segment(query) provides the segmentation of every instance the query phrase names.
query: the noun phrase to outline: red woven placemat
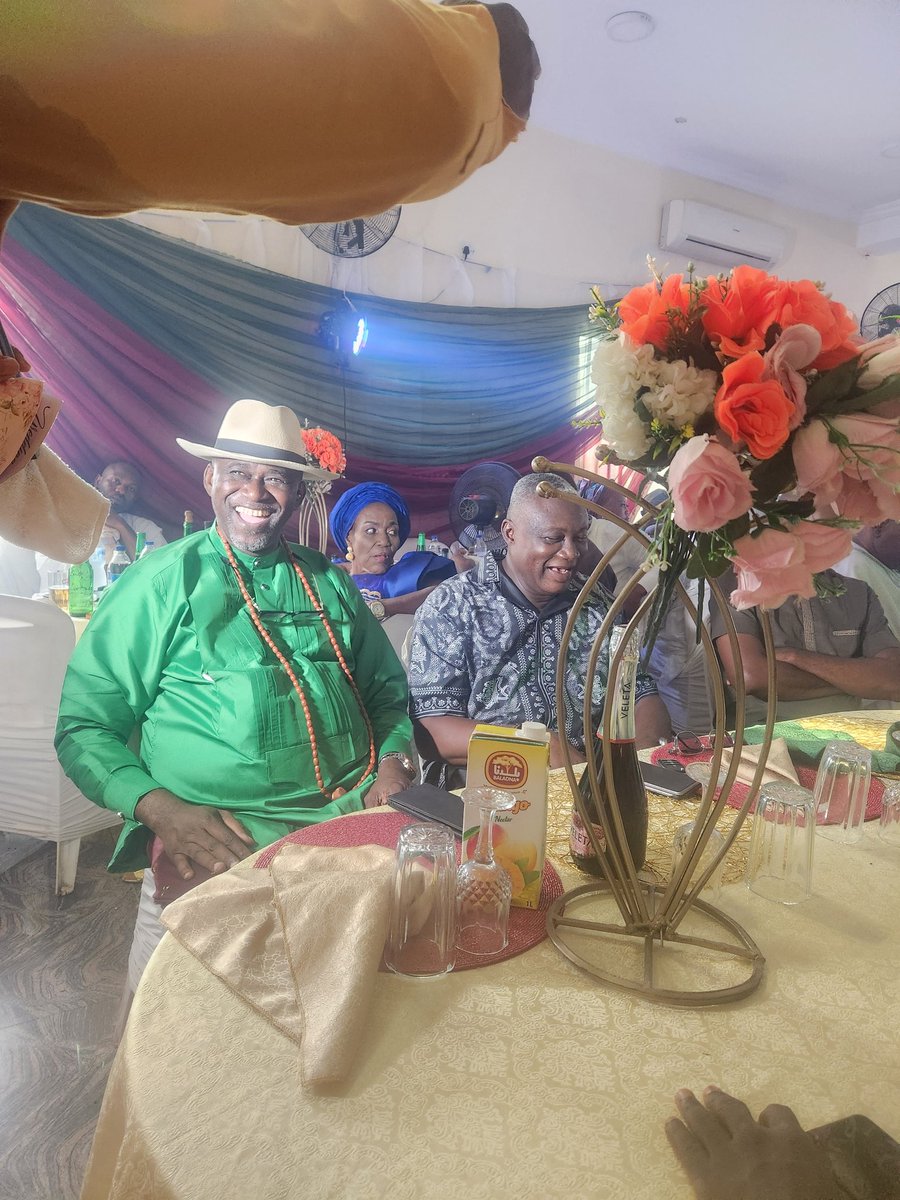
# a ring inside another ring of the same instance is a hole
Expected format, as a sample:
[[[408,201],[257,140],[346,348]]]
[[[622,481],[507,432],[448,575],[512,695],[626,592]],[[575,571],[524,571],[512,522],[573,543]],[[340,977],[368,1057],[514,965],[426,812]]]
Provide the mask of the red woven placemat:
[[[661,758],[674,759],[686,766],[691,763],[708,763],[712,757],[712,750],[700,754],[687,756],[677,753],[671,744],[655,749],[651,754],[651,761],[655,763]],[[866,822],[880,818],[885,784],[878,778],[872,777],[868,794],[865,816]],[[741,808],[749,792],[749,786],[735,781],[732,785],[727,802],[728,806],[737,809]],[[810,791],[814,789],[817,767],[794,764],[800,785]],[[749,811],[754,813],[756,805],[755,799]]]
[[[421,823],[402,813],[390,811],[357,813],[304,828],[289,835],[260,852],[255,865],[258,869],[266,869],[283,845],[294,844],[347,848],[365,845],[380,845],[395,850],[400,830],[408,825]],[[547,861],[544,868],[538,909],[511,908],[509,922],[509,942],[505,950],[495,955],[475,956],[459,950],[456,957],[455,971],[490,965],[518,955],[538,944],[546,938],[546,912],[552,902],[562,894],[563,886],[555,868]],[[459,839],[457,839],[457,857],[459,857]]]

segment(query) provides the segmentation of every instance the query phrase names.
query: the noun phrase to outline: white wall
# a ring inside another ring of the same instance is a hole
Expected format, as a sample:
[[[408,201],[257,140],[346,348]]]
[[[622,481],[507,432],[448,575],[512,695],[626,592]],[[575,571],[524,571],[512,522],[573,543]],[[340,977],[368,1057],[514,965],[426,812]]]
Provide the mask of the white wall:
[[[220,218],[209,221],[169,214],[141,214],[137,219],[143,224],[272,269],[320,283],[397,298],[455,304],[542,306],[587,303],[590,284],[602,284],[607,295],[619,295],[625,286],[647,282],[646,255],[653,254],[662,270],[684,270],[687,260],[657,249],[662,206],[670,199],[696,199],[784,226],[790,233],[787,257],[773,269],[780,277],[822,279],[831,293],[859,315],[876,292],[900,279],[900,253],[868,256],[856,248],[856,226],[772,203],[748,193],[584,145],[534,128],[456,191],[433,201],[404,207],[397,234],[380,252],[358,262],[338,262],[314,248],[300,233],[261,220]],[[697,262],[701,273],[715,273],[721,268]],[[462,265],[462,246],[472,247],[470,262]]]

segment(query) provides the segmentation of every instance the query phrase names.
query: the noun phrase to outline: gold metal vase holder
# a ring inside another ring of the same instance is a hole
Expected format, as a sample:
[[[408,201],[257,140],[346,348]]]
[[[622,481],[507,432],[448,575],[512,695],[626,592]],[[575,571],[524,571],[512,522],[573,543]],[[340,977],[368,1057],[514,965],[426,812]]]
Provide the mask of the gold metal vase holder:
[[[589,751],[585,768],[601,829],[614,832],[601,846],[580,791],[567,741],[560,739],[573,800],[596,853],[602,877],[568,891],[551,905],[547,917],[548,935],[561,952],[579,968],[613,986],[639,994],[649,1000],[679,1006],[708,1006],[738,1000],[752,993],[761,982],[765,959],[747,932],[725,913],[700,898],[700,892],[722,864],[758,794],[771,742],[775,703],[775,665],[770,620],[761,609],[768,674],[768,705],[764,739],[749,792],[714,858],[703,854],[726,805],[741,755],[746,695],[739,646],[729,605],[715,579],[707,579],[710,595],[724,620],[735,667],[735,734],[732,758],[716,798],[723,747],[726,698],[721,670],[706,625],[699,626],[715,700],[715,727],[710,774],[698,806],[692,807],[694,828],[685,852],[667,885],[640,879],[627,842],[609,754],[604,750],[602,766],[608,802],[600,790],[597,768]],[[651,543],[644,529],[656,521],[660,510],[641,496],[611,480],[574,466],[536,458],[532,465],[536,472],[565,472],[593,481],[630,499],[636,506],[630,523],[582,497],[558,491],[543,481],[538,493],[579,505],[594,517],[615,523],[623,534],[601,559],[571,608],[563,636],[557,667],[558,725],[566,727],[566,663],[572,634],[582,609],[604,568],[631,537],[647,550]],[[583,711],[585,747],[593,745],[592,697],[597,666],[620,608],[638,585],[646,586],[645,573],[639,569],[619,592],[593,643],[586,672]],[[618,649],[609,661],[608,680],[616,678],[629,639],[647,613],[654,597],[651,589],[636,609]],[[680,580],[671,602],[684,604],[695,623],[698,611]],[[602,730],[605,748],[611,736],[611,704],[605,703]]]
[[[299,526],[298,531],[298,543],[316,548],[311,540],[313,523],[315,525],[318,538],[318,549],[322,554],[326,553],[328,538],[328,517],[325,498],[331,488],[331,480],[310,479],[305,481],[304,495],[298,509]]]

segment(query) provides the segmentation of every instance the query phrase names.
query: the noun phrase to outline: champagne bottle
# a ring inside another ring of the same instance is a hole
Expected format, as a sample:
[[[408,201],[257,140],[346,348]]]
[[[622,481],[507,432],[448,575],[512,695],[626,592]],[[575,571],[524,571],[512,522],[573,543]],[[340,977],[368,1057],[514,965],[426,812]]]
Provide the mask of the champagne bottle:
[[[87,617],[92,614],[94,605],[93,599],[94,579],[94,573],[91,561],[70,565],[68,573],[68,612],[73,617]]]
[[[619,805],[627,844],[631,852],[636,870],[642,868],[646,855],[648,814],[647,800],[635,744],[634,694],[639,648],[639,634],[635,633],[625,649],[616,678],[608,682],[608,702],[613,704],[608,751],[616,797]],[[578,811],[574,808],[570,836],[570,851],[577,867],[597,876],[602,873],[590,837],[581,820]],[[603,828],[594,803],[586,766],[579,784],[579,792],[593,825],[601,851],[615,835],[617,830]],[[602,724],[592,747],[602,799],[609,804],[609,796],[604,769],[604,744]],[[625,634],[624,625],[615,625],[610,636],[610,663]]]
[[[194,516],[192,510],[184,510],[183,531],[183,536],[186,537],[190,535],[194,532]]]

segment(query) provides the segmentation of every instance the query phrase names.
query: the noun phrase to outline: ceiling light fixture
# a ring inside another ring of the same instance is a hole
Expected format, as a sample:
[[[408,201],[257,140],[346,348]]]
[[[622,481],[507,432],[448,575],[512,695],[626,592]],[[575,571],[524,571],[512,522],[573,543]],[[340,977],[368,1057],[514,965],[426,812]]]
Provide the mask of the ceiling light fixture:
[[[632,42],[642,40],[650,36],[655,28],[655,21],[647,12],[636,11],[624,11],[611,16],[607,21],[605,26],[607,34],[611,40],[619,42]]]

